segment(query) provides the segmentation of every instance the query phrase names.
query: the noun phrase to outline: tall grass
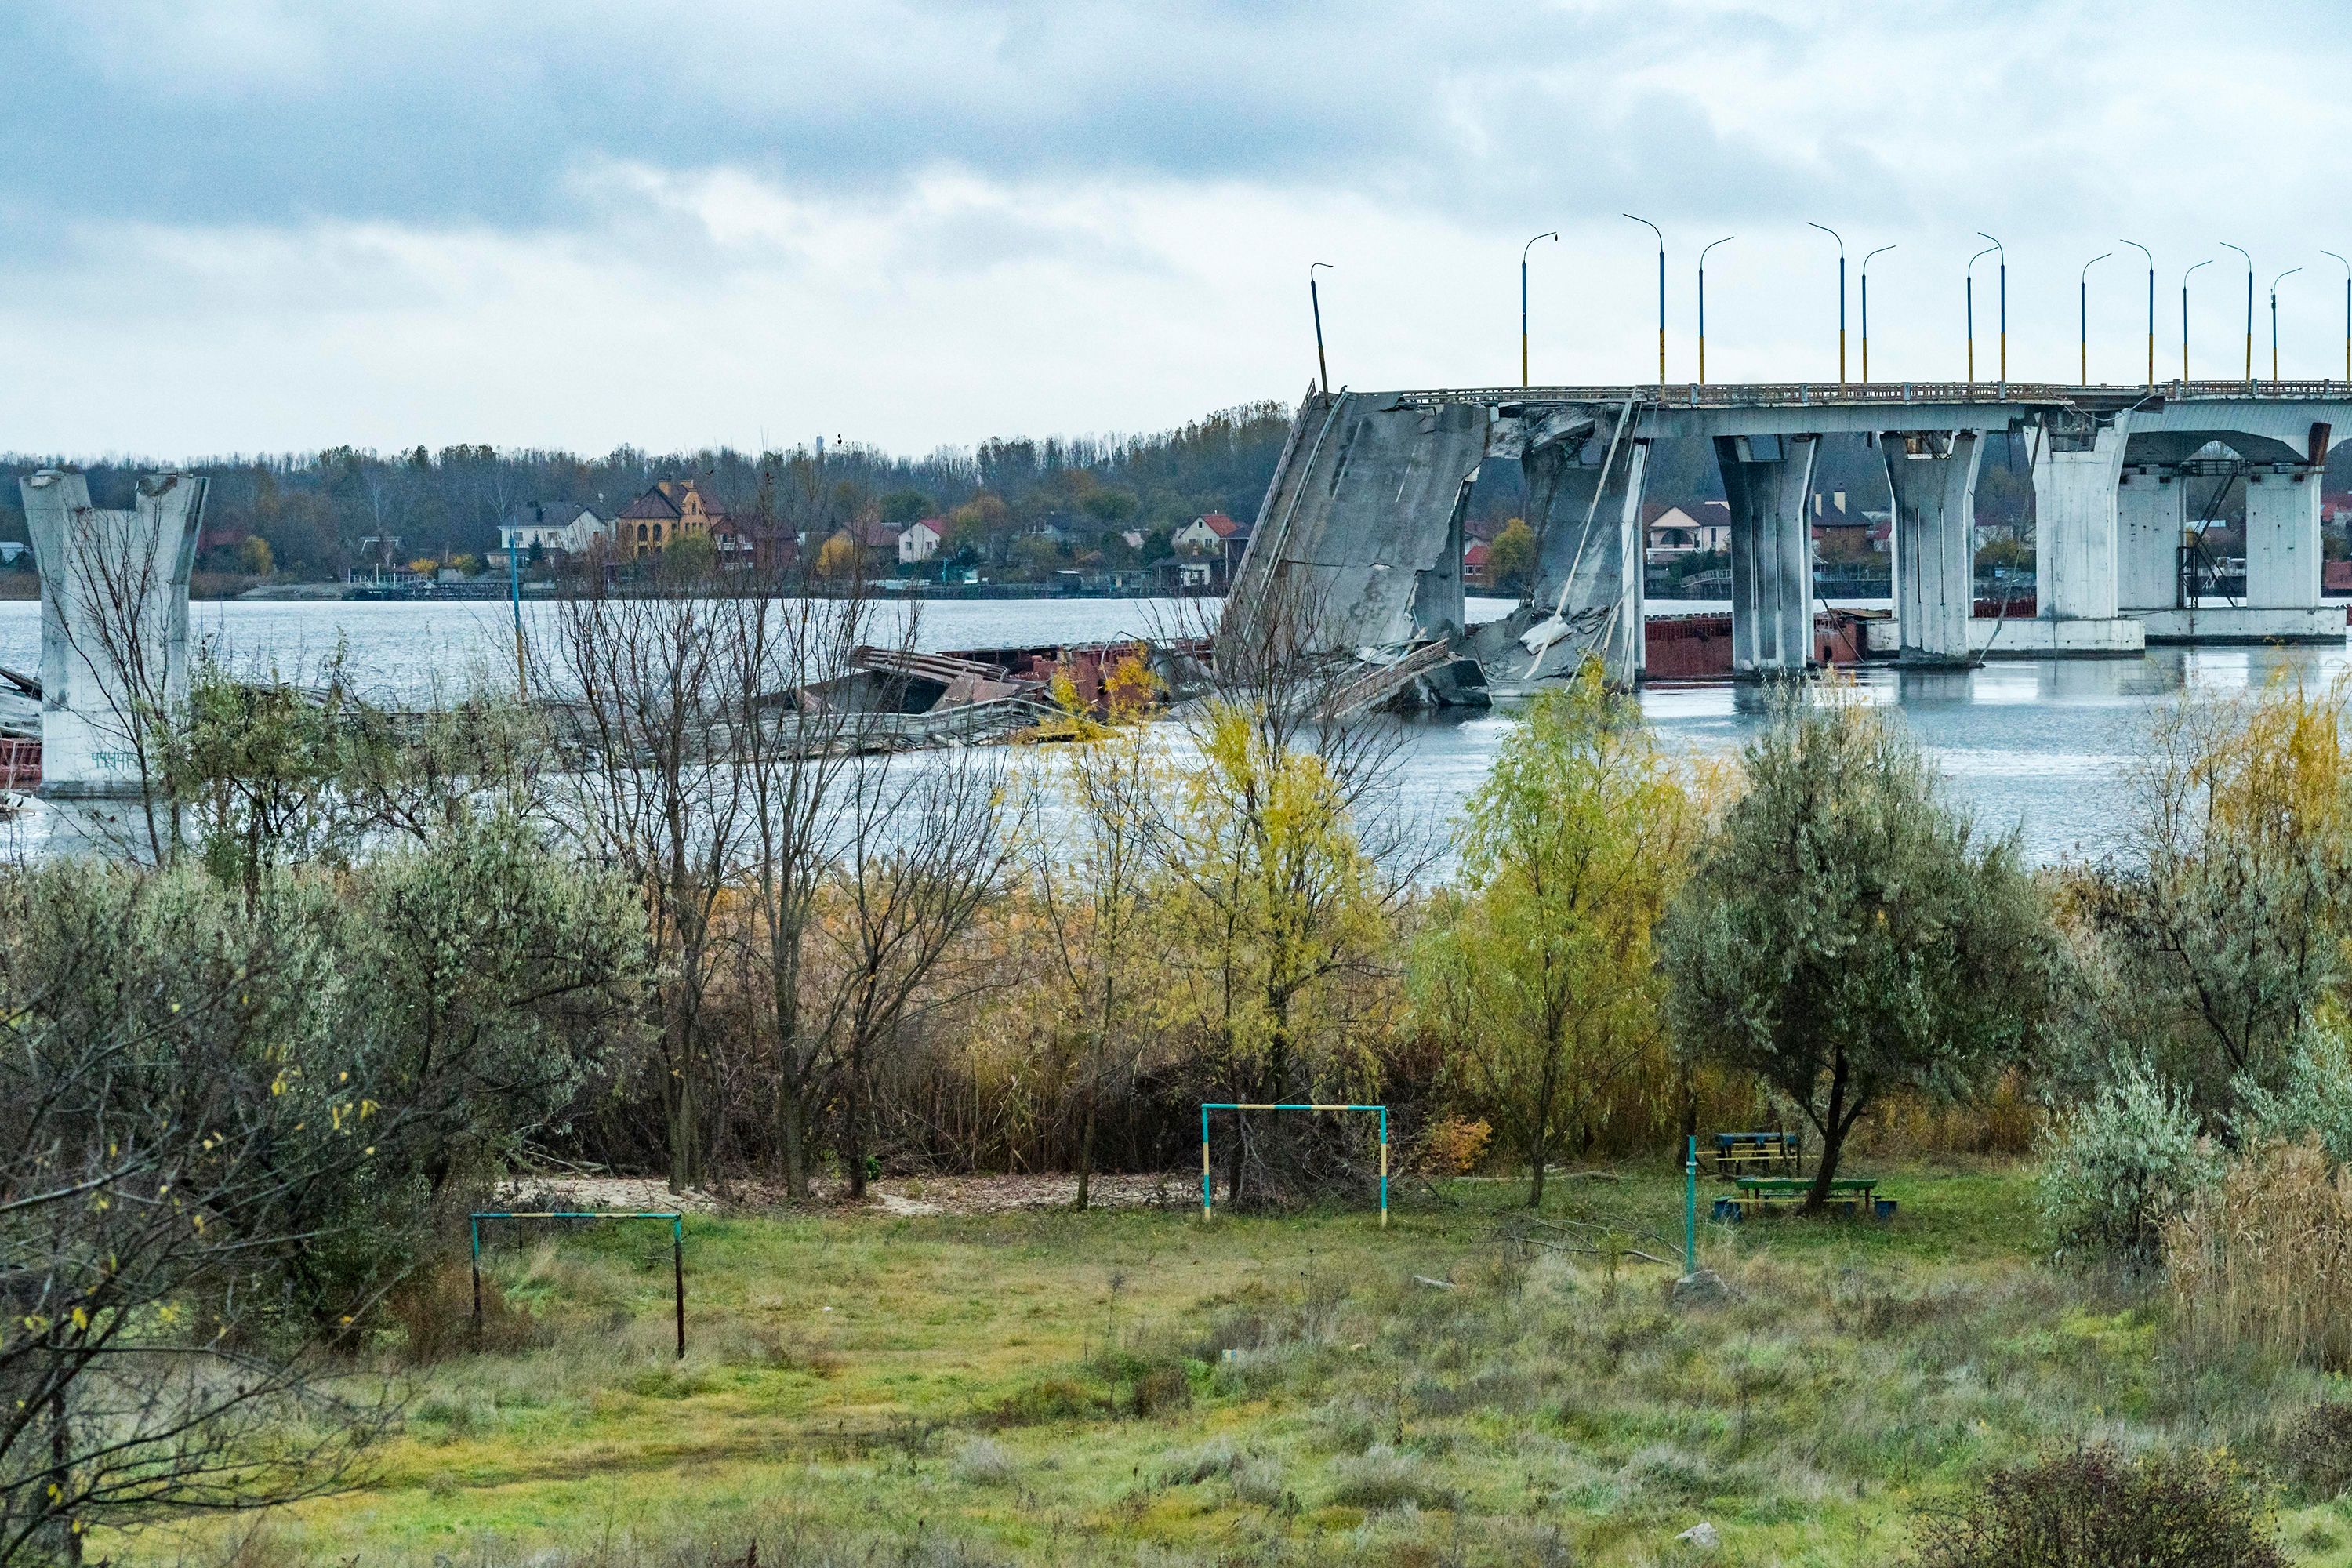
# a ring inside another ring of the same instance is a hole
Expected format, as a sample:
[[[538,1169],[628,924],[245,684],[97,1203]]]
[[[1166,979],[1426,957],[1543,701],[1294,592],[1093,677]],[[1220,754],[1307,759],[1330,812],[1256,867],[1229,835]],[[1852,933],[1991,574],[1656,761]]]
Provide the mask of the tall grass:
[[[2193,1344],[2210,1354],[2249,1346],[2328,1372],[2352,1371],[2352,1169],[2335,1167],[2315,1137],[2301,1142],[2275,1142],[2253,1151],[2231,1165],[2220,1184],[2164,1227],[2164,1253],[2180,1323]]]

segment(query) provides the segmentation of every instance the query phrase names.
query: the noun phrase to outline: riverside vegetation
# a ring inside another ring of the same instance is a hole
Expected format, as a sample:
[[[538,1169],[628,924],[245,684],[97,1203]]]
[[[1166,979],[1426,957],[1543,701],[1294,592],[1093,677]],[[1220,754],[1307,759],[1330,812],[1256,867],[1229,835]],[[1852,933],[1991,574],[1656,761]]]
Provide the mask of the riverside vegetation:
[[[766,585],[714,596],[684,563],[627,597],[574,596],[531,665],[561,700],[525,708],[482,687],[421,716],[378,712],[325,667],[292,682],[206,666],[178,700],[124,637],[119,721],[142,773],[118,856],[0,870],[0,1562],[1129,1562],[2194,1563],[2349,1561],[2351,1156],[2352,761],[2336,687],[2185,702],[2150,736],[2137,841],[2116,862],[2035,874],[1954,809],[1901,729],[1835,686],[1789,692],[1734,767],[1664,755],[1593,673],[1528,708],[1434,878],[1440,839],[1389,791],[1397,727],[1334,714],[1335,669],[1281,613],[1219,647],[1213,689],[1157,726],[1141,663],[1117,670],[1103,710],[1070,700],[1036,751],[856,756],[844,710],[788,696],[845,675],[877,623],[862,603]],[[592,1163],[719,1197],[687,1222],[690,1352],[669,1357],[667,1247],[638,1226],[503,1237],[489,1256],[482,1334],[470,1332],[465,1217],[500,1182]],[[1691,1132],[1774,1124],[1804,1128],[1822,1173],[1801,1214],[1680,1242],[1678,1152]],[[1200,1100],[1383,1100],[1405,1165],[1395,1224],[1376,1227],[1369,1129],[1301,1117],[1222,1124],[1219,1220],[1194,1219]],[[1069,1212],[887,1218],[857,1205],[880,1175],[1073,1171]],[[1819,1215],[1831,1177],[1862,1161],[1902,1209],[1883,1226]],[[1096,1211],[1100,1172],[1171,1172],[1162,1209]],[[1672,1277],[1703,1265],[1728,1293],[1674,1300]]]

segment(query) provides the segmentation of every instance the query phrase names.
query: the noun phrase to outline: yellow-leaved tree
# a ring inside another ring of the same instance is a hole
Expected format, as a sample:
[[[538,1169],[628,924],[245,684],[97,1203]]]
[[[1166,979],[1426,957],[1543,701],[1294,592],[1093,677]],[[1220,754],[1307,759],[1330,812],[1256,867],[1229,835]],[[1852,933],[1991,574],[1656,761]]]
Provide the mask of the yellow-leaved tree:
[[[1529,1173],[1528,1205],[1542,1203],[1548,1161],[1565,1138],[1595,1131],[1630,1086],[1669,1084],[1662,977],[1654,959],[1654,931],[1685,871],[1701,815],[1681,767],[1660,751],[1632,701],[1607,690],[1598,665],[1590,663],[1571,686],[1538,696],[1504,743],[1489,778],[1471,798],[1457,834],[1459,884],[1436,905],[1412,963],[1413,1000],[1424,1024],[1449,1039],[1448,1084],[1522,1153]]]
[[[1179,809],[1162,822],[1162,891],[1155,900],[1170,964],[1161,994],[1172,1026],[1194,1037],[1203,1087],[1245,1102],[1285,1101],[1365,1085],[1371,1060],[1347,981],[1371,970],[1388,938],[1387,889],[1357,835],[1349,784],[1322,753],[1292,739],[1292,731],[1250,700],[1213,699],[1192,728],[1199,755],[1179,776]],[[1243,1140],[1236,1138],[1230,1180],[1237,1199],[1244,1197]]]

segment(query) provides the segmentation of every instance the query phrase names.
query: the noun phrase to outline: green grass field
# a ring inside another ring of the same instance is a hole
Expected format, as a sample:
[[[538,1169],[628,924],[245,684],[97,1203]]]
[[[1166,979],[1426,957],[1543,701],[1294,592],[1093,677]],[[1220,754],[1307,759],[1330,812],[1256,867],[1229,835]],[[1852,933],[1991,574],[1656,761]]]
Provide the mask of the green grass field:
[[[1721,1563],[1883,1564],[1901,1558],[1916,1510],[1949,1497],[1982,1467],[2084,1440],[2227,1446],[2256,1465],[2283,1421],[2327,1392],[2326,1379],[2273,1364],[2199,1364],[2174,1352],[2160,1297],[2036,1262],[2030,1178],[2013,1170],[1897,1170],[1898,1219],[1702,1226],[1702,1257],[1735,1288],[1727,1305],[1675,1310],[1659,1266],[1527,1248],[1499,1236],[1522,1188],[1469,1182],[1409,1204],[1385,1233],[1364,1213],[1200,1223],[1196,1212],[952,1217],[725,1218],[688,1222],[689,1355],[672,1360],[667,1229],[617,1226],[499,1247],[493,1267],[507,1301],[530,1310],[526,1349],[448,1358],[416,1371],[405,1425],[362,1489],[308,1505],[241,1537],[246,1563],[625,1563],[738,1560],[827,1562],[1669,1563],[1699,1559],[1672,1537],[1705,1519],[1722,1533]],[[1680,1233],[1680,1179],[1655,1171],[1559,1184],[1547,1213]],[[2301,1562],[2352,1563],[2352,1511],[2282,1506],[2282,1538]],[[220,1553],[227,1535],[105,1543],[134,1562]]]

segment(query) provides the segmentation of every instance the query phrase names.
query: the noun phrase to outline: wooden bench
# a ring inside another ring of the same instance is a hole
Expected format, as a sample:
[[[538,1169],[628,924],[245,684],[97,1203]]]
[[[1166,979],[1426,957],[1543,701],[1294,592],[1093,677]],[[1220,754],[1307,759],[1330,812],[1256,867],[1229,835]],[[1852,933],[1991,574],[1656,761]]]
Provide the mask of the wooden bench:
[[[1795,1175],[1799,1169],[1800,1148],[1797,1134],[1779,1131],[1717,1132],[1714,1137],[1716,1173],[1720,1180],[1732,1180],[1741,1176],[1775,1173]]]
[[[1769,1212],[1774,1206],[1801,1205],[1812,1190],[1813,1180],[1801,1176],[1744,1176],[1737,1178],[1738,1194],[1716,1199],[1713,1209],[1715,1218],[1734,1223]],[[1895,1201],[1875,1196],[1876,1177],[1840,1177],[1831,1181],[1827,1205],[1843,1213],[1885,1220],[1892,1217],[1898,1208]]]

